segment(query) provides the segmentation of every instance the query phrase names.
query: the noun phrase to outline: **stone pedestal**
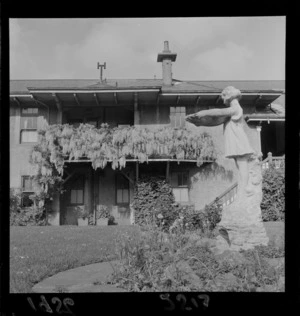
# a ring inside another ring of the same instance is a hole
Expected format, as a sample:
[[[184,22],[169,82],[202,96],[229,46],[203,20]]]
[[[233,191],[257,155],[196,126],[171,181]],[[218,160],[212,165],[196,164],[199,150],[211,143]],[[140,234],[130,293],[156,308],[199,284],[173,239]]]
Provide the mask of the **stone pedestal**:
[[[234,250],[238,251],[242,249],[250,249],[257,245],[267,245],[269,241],[262,220],[260,204],[262,199],[262,181],[261,164],[258,158],[256,157],[248,161],[249,165],[249,181],[245,190],[238,190],[238,194],[236,199],[234,202],[223,209],[222,217],[221,221],[218,225],[219,228],[225,228],[228,234],[229,239],[229,243],[220,234],[217,238],[214,250],[215,253],[221,253],[226,250]]]

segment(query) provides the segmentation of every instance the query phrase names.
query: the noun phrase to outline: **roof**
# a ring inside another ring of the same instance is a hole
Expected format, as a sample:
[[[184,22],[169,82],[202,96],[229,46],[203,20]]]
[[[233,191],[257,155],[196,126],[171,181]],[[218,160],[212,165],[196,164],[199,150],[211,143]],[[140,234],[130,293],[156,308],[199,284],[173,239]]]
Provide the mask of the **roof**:
[[[91,90],[138,89],[162,89],[162,92],[173,93],[202,93],[209,92],[218,93],[228,86],[233,86],[239,89],[243,92],[270,93],[277,92],[281,92],[285,91],[285,80],[276,80],[228,81],[187,81],[173,80],[173,86],[163,86],[162,79],[110,79],[100,83],[99,79],[50,79],[48,80],[10,80],[10,94],[30,94],[30,90],[37,90],[41,89],[45,90],[49,89],[54,90]]]

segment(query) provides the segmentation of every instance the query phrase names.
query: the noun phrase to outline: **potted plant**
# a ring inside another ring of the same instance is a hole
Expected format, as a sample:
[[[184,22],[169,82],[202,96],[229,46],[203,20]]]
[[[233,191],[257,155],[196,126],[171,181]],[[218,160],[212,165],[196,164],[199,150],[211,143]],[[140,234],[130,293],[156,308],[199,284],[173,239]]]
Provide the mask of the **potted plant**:
[[[78,220],[78,226],[87,226],[88,224],[88,218],[90,214],[89,213],[87,210],[86,211],[84,206],[82,207],[76,207],[77,216]]]
[[[110,212],[108,206],[104,205],[99,205],[97,206],[96,217],[96,224],[99,225],[108,225],[108,219],[110,215]]]

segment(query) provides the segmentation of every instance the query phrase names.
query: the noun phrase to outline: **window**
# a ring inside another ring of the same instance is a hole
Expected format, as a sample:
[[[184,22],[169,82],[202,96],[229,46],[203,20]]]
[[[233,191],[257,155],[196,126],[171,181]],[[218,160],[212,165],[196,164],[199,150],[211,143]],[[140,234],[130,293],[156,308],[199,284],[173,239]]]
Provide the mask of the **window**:
[[[176,202],[184,204],[189,202],[188,187],[188,172],[183,171],[181,172],[173,172],[171,176],[171,184],[173,192],[175,199]]]
[[[23,143],[28,143],[37,142],[38,140],[37,128],[38,112],[38,108],[22,108],[21,111],[21,115],[20,138],[20,142]]]
[[[22,176],[21,178],[22,194],[21,199],[21,203],[22,207],[30,207],[33,205],[33,201],[30,198],[30,194],[31,196],[34,192],[33,188],[33,184],[32,180],[30,176]]]
[[[77,178],[75,175],[73,181],[69,188],[70,192],[70,204],[75,205],[80,205],[84,204],[84,175],[77,175]]]
[[[129,202],[129,181],[123,175],[119,174],[117,174],[116,179],[116,203],[119,204],[128,204]]]
[[[177,106],[175,107],[170,107],[170,118],[171,126],[175,128],[184,128],[185,126],[186,107],[181,107]]]

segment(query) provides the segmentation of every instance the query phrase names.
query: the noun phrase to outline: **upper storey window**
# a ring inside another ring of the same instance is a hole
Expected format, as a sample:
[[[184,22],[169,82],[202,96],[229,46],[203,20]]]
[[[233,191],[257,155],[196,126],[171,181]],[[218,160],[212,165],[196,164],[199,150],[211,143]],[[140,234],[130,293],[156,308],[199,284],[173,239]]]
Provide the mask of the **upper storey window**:
[[[184,128],[185,126],[186,107],[182,107],[178,106],[172,107],[171,105],[170,110],[170,118],[171,126],[175,128]]]
[[[37,127],[38,113],[38,108],[35,108],[31,107],[29,108],[22,108],[21,111],[21,116],[20,137],[20,142],[23,143],[33,143],[38,141]]]

